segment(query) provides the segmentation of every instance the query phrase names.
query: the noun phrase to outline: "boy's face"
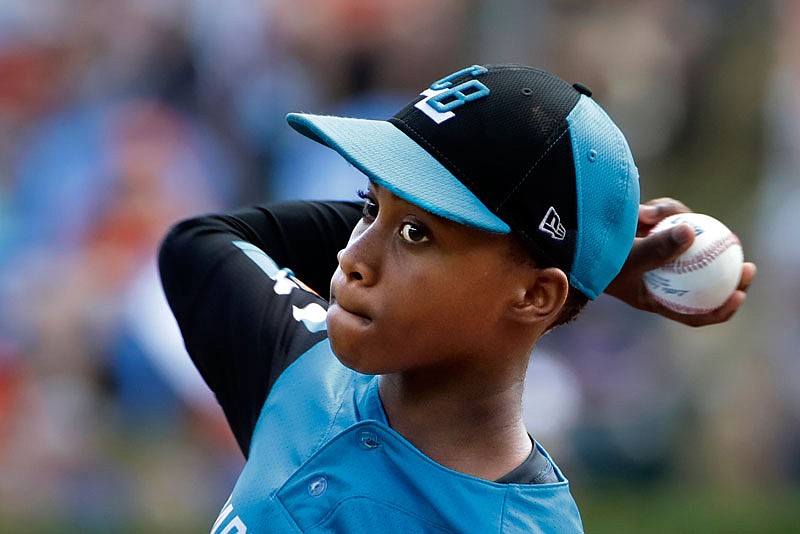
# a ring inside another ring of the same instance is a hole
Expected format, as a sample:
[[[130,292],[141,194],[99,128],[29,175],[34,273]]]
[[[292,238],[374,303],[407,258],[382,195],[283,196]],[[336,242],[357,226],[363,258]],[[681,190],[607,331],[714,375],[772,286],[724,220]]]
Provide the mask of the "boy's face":
[[[366,374],[383,374],[444,366],[503,353],[508,333],[508,310],[521,294],[519,269],[532,269],[513,259],[511,247],[516,245],[510,236],[479,231],[439,217],[401,199],[382,187],[371,184],[365,196],[364,216],[354,229],[348,244],[338,255],[339,265],[331,281],[331,300],[327,321],[331,344],[338,358],[347,366]]]

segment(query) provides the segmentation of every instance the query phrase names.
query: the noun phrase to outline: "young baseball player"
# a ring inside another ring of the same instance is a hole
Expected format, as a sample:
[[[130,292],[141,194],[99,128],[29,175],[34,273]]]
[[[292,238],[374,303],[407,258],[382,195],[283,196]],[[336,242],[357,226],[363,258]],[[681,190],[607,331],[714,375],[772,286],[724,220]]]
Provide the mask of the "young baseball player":
[[[581,520],[564,475],[522,424],[521,401],[525,370],[534,344],[548,330],[573,318],[585,303],[607,290],[630,304],[696,325],[725,321],[741,304],[755,267],[747,263],[739,291],[718,311],[690,318],[669,313],[647,298],[640,275],[685,250],[694,238],[688,227],[636,240],[664,216],[687,208],[667,198],[639,207],[638,174],[625,138],[582,85],[570,85],[546,72],[522,66],[471,66],[437,81],[387,122],[290,113],[288,123],[301,133],[337,151],[369,178],[360,202],[310,202],[258,207],[181,222],[168,235],[159,254],[163,285],[194,362],[219,401],[248,462],[211,532],[582,532]]]

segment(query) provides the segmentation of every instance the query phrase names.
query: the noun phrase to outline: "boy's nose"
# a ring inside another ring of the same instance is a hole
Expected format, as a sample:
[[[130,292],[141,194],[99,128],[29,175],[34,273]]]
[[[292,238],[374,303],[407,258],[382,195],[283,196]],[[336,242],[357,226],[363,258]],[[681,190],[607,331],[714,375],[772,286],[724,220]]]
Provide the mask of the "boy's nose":
[[[360,239],[356,239],[355,241],[351,241],[346,247],[338,252],[337,259],[340,267],[348,282],[366,282],[370,283],[374,277],[372,274],[373,270],[365,260],[361,248],[364,243],[359,243]]]
[[[363,275],[359,271],[354,268],[349,260],[345,255],[345,250],[347,249],[342,249],[337,255],[338,262],[343,272],[348,280],[357,280],[355,281],[363,280]]]

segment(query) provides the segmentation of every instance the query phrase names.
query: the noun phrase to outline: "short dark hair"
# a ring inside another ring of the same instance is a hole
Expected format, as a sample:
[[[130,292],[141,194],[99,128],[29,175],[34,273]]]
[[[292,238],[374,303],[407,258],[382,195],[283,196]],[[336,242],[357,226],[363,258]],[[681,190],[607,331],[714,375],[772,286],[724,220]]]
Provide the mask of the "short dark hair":
[[[574,286],[570,285],[568,294],[564,304],[559,314],[554,321],[547,329],[550,330],[569,323],[575,320],[579,314],[588,303],[589,298]]]
[[[563,306],[553,323],[547,327],[547,331],[574,321],[590,300],[588,296],[570,284],[567,296]],[[511,248],[511,255],[514,260],[520,264],[539,269],[552,267],[556,266],[551,262],[539,258],[531,251],[515,236],[514,239],[515,243]]]

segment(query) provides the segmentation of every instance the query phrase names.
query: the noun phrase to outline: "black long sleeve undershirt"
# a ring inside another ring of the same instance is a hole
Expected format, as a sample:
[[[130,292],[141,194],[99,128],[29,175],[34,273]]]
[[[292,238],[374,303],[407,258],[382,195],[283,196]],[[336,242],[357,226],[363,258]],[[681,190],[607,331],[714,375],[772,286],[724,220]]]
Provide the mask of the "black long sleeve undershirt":
[[[264,205],[243,209],[224,215],[208,215],[186,220],[174,226],[163,242],[159,254],[159,265],[164,291],[182,332],[187,349],[194,363],[220,403],[241,449],[247,455],[252,434],[263,404],[272,386],[284,369],[312,345],[325,337],[325,331],[301,340],[282,338],[281,329],[270,326],[291,319],[291,304],[327,301],[330,277],[337,266],[336,253],[345,246],[353,228],[361,216],[361,204],[356,202],[296,202],[279,205]],[[263,251],[280,267],[290,269],[296,277],[320,295],[297,291],[288,299],[277,299],[273,289],[274,281],[235,245],[236,240],[251,243]]]

